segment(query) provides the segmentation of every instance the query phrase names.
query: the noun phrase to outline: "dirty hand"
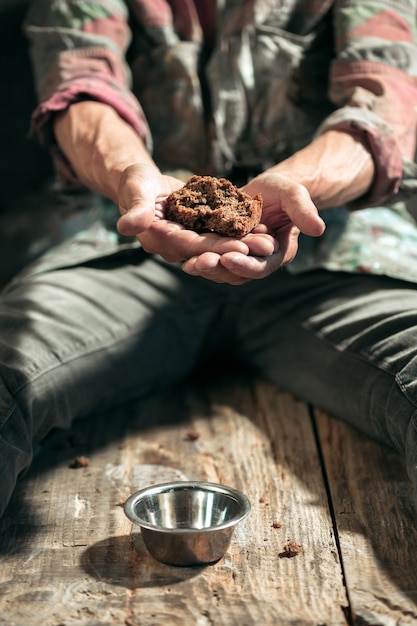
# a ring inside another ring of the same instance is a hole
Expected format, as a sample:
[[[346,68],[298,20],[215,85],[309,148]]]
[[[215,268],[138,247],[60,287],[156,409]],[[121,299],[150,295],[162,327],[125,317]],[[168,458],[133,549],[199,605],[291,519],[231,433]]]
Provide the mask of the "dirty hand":
[[[265,172],[248,183],[243,190],[253,197],[260,192],[264,201],[261,225],[240,240],[250,250],[246,255],[235,250],[218,254],[209,253],[188,259],[183,266],[184,271],[192,275],[201,276],[216,282],[226,282],[232,284],[242,284],[251,280],[264,278],[290,262],[296,255],[298,248],[298,239],[300,232],[313,236],[319,236],[324,232],[325,226],[306,188],[289,177],[271,172]]]
[[[227,253],[235,253],[245,257],[250,253],[250,248],[243,240],[228,238],[212,233],[199,233],[185,228],[179,224],[165,219],[165,211],[164,202],[169,193],[183,186],[183,182],[175,177],[164,175],[155,167],[148,165],[130,165],[123,173],[120,179],[117,200],[121,214],[118,223],[118,229],[121,234],[136,236],[145,251],[154,254],[158,254],[168,262],[183,262],[191,258],[199,260],[203,268],[207,262],[207,259],[218,258]],[[273,250],[272,238],[265,237],[258,244],[254,243],[254,248],[260,254],[270,254]]]

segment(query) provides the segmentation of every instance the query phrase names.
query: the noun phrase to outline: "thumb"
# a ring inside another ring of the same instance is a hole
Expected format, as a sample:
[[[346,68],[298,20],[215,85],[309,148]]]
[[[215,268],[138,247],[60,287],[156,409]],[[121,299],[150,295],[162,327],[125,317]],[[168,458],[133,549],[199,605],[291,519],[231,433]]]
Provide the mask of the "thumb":
[[[130,167],[126,170],[121,179],[119,186],[118,202],[121,215],[117,223],[118,230],[122,235],[131,236],[137,235],[150,227],[154,219],[155,213],[155,204],[158,193],[157,189],[158,187],[155,177],[147,168],[146,175],[141,168]]]
[[[305,187],[301,185],[293,189],[286,199],[284,209],[294,225],[304,234],[315,237],[322,235],[326,227],[324,221],[320,216],[317,208],[311,198],[309,193]]]
[[[124,210],[120,205],[119,208],[123,215],[117,220],[117,228],[120,234],[126,236],[134,236],[148,229],[152,224],[154,217],[154,210],[149,206],[144,206],[143,203],[140,202],[129,205],[131,206],[123,212]]]
[[[325,224],[320,215],[306,187],[287,176],[275,173],[265,173],[251,180],[243,189],[248,193],[253,196],[258,193],[262,194],[264,201],[264,210],[271,215],[271,208],[273,216],[279,219],[280,212],[284,212],[291,222],[303,233],[310,236],[318,236],[322,235],[325,229]]]

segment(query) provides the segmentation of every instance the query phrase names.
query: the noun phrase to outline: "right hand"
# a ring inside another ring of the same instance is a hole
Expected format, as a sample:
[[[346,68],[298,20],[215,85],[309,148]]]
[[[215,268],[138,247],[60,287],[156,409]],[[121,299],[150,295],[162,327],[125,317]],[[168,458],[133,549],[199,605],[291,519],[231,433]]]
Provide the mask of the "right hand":
[[[249,247],[249,254],[243,255],[235,252],[225,253],[217,261],[206,257],[190,258],[184,265],[183,270],[194,276],[199,275],[216,282],[227,282],[231,284],[243,284],[248,281],[263,279],[287,264],[295,257],[298,249],[298,240],[300,232],[313,236],[320,236],[326,227],[306,188],[288,176],[283,176],[276,172],[268,171],[251,180],[243,189],[247,193],[253,197],[259,193],[263,198],[262,223],[240,241]],[[271,241],[275,248],[269,253],[263,252],[261,246]]]
[[[199,233],[185,228],[179,224],[165,219],[164,201],[171,192],[183,186],[184,182],[174,177],[161,174],[157,168],[149,165],[131,165],[123,172],[119,182],[118,203],[121,214],[118,223],[118,229],[121,234],[136,237],[146,252],[158,254],[168,262],[182,262],[192,258],[208,257],[217,259],[225,253],[234,252],[245,256],[249,254],[249,246],[240,239],[227,238],[213,233]],[[272,252],[273,244],[266,238],[259,250],[259,254],[268,254]]]

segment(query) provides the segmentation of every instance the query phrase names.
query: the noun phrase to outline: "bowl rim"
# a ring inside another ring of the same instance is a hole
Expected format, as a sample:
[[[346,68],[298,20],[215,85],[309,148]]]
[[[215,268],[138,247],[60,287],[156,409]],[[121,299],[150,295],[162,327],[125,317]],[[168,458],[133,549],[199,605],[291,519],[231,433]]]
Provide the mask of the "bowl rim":
[[[219,483],[191,480],[193,481],[176,481],[160,483],[145,487],[131,494],[125,502],[123,506],[124,512],[130,521],[144,529],[167,534],[186,534],[207,533],[219,531],[232,527],[244,520],[250,512],[251,508],[251,504],[247,496],[236,488]],[[232,498],[238,502],[241,508],[240,513],[223,523],[215,526],[202,528],[171,528],[154,525],[142,519],[136,514],[135,507],[138,501],[148,495],[153,495],[159,493],[187,489],[221,493]]]

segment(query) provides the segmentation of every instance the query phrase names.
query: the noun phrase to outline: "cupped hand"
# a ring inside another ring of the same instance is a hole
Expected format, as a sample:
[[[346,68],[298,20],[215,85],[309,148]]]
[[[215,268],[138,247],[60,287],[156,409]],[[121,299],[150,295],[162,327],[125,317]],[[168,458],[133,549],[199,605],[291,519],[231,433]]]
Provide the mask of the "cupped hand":
[[[162,174],[157,168],[151,165],[133,165],[126,168],[121,177],[119,185],[118,202],[121,215],[118,221],[118,229],[121,234],[129,236],[136,236],[144,250],[152,254],[158,254],[167,261],[172,263],[185,261],[191,258],[198,259],[204,268],[207,264],[211,267],[212,259],[221,257],[224,253],[236,253],[246,257],[249,253],[249,246],[242,240],[222,237],[213,233],[200,234],[185,228],[181,225],[165,219],[164,201],[171,192],[182,187],[184,182],[172,176]],[[266,254],[272,249],[270,245],[258,245],[259,254]]]
[[[312,236],[319,236],[324,232],[325,226],[306,188],[289,177],[273,172],[265,172],[252,180],[242,189],[251,196],[261,193],[263,200],[262,224],[240,241],[248,247],[249,253],[245,256],[236,251],[226,252],[220,255],[207,254],[199,257],[190,258],[183,266],[184,271],[192,275],[199,275],[216,282],[225,282],[237,285],[256,279],[264,278],[293,260],[298,250],[298,240],[300,232]]]
[[[180,180],[171,176],[164,175],[153,165],[149,164],[139,165],[128,166],[122,173],[118,187],[118,204],[121,215],[117,225],[120,233],[127,236],[137,236],[151,226],[155,219],[155,212],[169,193],[181,187],[184,183]]]
[[[297,253],[299,232],[314,236],[322,235],[325,226],[306,188],[287,176],[266,172],[252,180],[242,189],[253,196],[261,192],[264,202],[261,224],[251,233],[240,239],[224,237],[213,233],[197,233],[178,224],[165,219],[164,202],[169,193],[183,186],[184,182],[172,176],[164,175],[155,167],[148,165],[135,165],[127,168],[122,176],[119,187],[119,206],[121,214],[118,224],[119,231],[124,235],[136,235],[144,250],[152,254],[158,254],[168,262],[183,262],[183,270],[190,275],[203,277],[214,282],[241,285],[251,280],[264,278],[291,261]]]

